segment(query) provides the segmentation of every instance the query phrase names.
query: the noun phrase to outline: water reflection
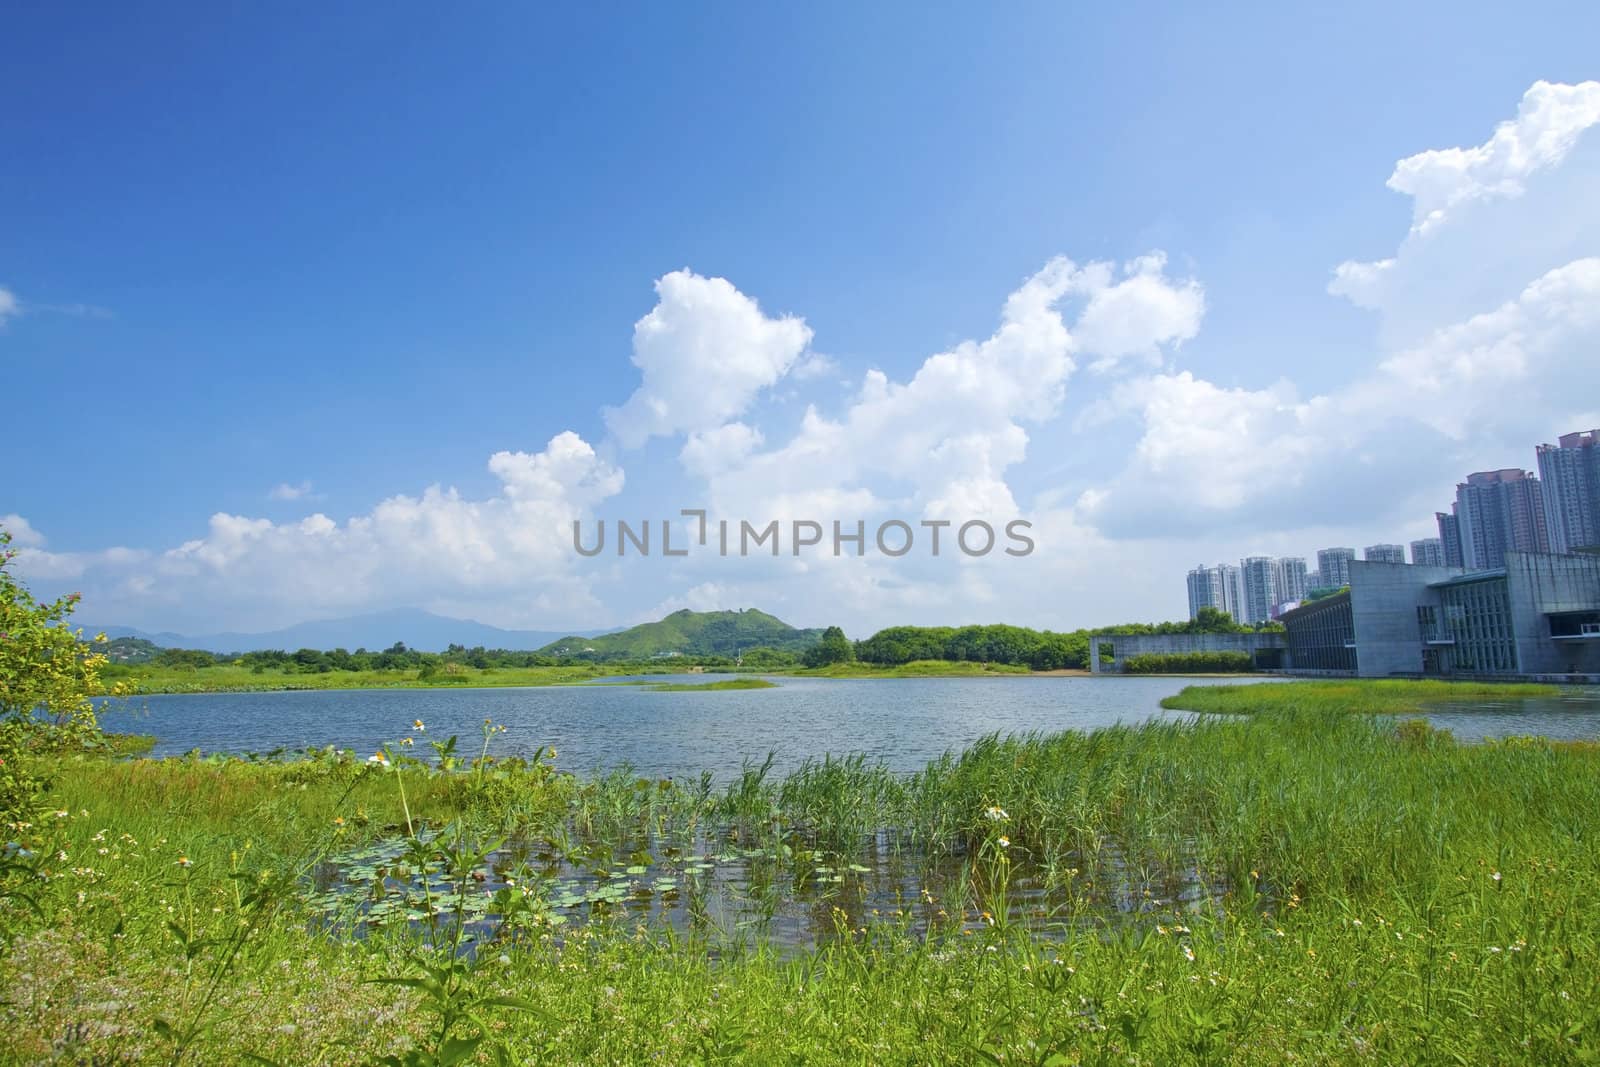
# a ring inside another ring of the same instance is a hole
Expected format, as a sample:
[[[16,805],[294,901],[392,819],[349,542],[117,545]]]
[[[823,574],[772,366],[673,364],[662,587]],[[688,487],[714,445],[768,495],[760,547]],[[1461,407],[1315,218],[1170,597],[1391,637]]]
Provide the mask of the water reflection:
[[[603,921],[662,926],[701,939],[715,952],[759,943],[794,952],[880,932],[887,927],[918,939],[939,935],[981,934],[997,926],[1019,925],[1046,939],[1087,926],[1137,921],[1178,925],[1198,910],[1218,907],[1228,888],[1225,878],[1203,874],[1192,862],[1173,870],[1130,860],[1111,839],[1097,855],[1075,855],[1046,867],[1014,848],[1003,863],[963,846],[933,851],[894,831],[878,830],[848,852],[821,850],[790,836],[767,844],[746,845],[732,826],[711,833],[646,835],[611,841],[523,836],[510,840],[457,885],[435,867],[425,880],[406,858],[407,842],[394,837],[332,858],[316,869],[312,906],[327,926],[360,937],[385,924],[428,925],[430,912],[446,923],[459,911],[477,943],[542,931],[562,938],[582,923]],[[518,931],[503,926],[510,912]]]

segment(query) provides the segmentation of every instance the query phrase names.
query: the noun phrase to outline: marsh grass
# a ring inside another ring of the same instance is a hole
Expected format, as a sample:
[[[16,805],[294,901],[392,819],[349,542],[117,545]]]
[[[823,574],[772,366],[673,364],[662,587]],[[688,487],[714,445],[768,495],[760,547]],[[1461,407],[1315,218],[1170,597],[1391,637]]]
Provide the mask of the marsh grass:
[[[1376,714],[1418,714],[1430,705],[1459,701],[1499,701],[1559,695],[1562,690],[1558,686],[1521,683],[1486,683],[1427,680],[1348,679],[1286,682],[1267,686],[1240,685],[1190,686],[1160,702],[1163,708],[1209,713],[1242,714],[1281,709],[1302,712],[1354,712]]]
[[[647,691],[658,692],[738,691],[777,688],[777,683],[759,677],[746,677],[744,678],[722,679],[699,683],[656,683],[645,686]]]
[[[272,668],[257,669],[240,664],[227,663],[201,668],[153,664],[119,665],[106,671],[106,680],[120,682],[132,694],[235,692],[345,689],[469,687],[513,687],[576,684],[620,674],[641,673],[638,666],[581,664],[540,667],[475,668],[453,663],[451,671],[424,675],[420,669],[378,669],[354,671],[307,672]],[[668,672],[652,666],[651,671]]]
[[[404,805],[391,773],[337,752],[291,762],[65,759],[45,836],[67,857],[51,864],[43,917],[8,913],[0,1019],[11,1038],[8,1061],[148,1062],[174,1055],[151,1021],[172,1018],[185,949],[168,926],[181,913],[211,966],[241,920],[252,929],[187,1032],[194,1062],[237,1062],[246,1051],[282,1063],[363,1062],[443,1048],[425,988],[362,981],[450,972],[451,960],[471,960],[456,989],[471,1009],[448,1028],[482,1061],[495,1044],[514,1062],[934,1062],[938,1063],[1593,1062],[1600,1053],[1600,929],[1591,919],[1600,884],[1600,748],[1528,740],[1464,746],[1440,731],[1347,712],[1409,710],[1405,689],[1354,698],[1291,685],[1249,687],[1256,714],[1045,736],[990,737],[902,778],[859,758],[815,760],[781,781],[759,763],[728,784],[647,780],[628,770],[577,780],[540,761],[469,762],[448,773],[406,763]],[[308,853],[403,839],[407,817],[430,832],[466,834],[455,859],[430,851],[448,895],[495,897],[512,930],[467,924],[447,943],[431,922],[384,923],[358,939],[314,920],[309,882],[271,913],[249,912],[237,890],[297,869]],[[738,851],[749,910],[801,915],[815,948],[789,946],[723,920],[700,872],[653,889],[662,862],[684,871]],[[603,870],[610,897],[558,905],[538,854]],[[682,927],[661,920],[667,895],[688,899],[708,921]],[[508,834],[530,862],[502,866],[485,846]],[[866,893],[889,870],[903,900]]]

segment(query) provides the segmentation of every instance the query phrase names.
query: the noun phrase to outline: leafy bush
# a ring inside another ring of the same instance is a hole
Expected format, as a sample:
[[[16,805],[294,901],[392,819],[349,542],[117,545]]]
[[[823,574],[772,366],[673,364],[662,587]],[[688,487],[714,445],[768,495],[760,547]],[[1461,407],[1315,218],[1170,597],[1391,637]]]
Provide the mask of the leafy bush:
[[[1190,673],[1243,673],[1253,670],[1253,659],[1250,653],[1233,651],[1145,654],[1128,657],[1123,664],[1126,673],[1143,674]]]

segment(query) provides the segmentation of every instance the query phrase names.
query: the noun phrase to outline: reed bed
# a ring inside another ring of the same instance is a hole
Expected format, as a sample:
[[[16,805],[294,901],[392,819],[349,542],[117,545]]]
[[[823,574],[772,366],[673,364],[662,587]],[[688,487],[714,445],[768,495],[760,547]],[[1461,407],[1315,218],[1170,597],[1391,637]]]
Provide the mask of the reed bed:
[[[582,780],[559,771],[557,757],[494,760],[490,731],[477,758],[396,748],[387,762],[328,752],[286,762],[73,759],[60,762],[48,824],[25,829],[42,875],[6,901],[0,1004],[7,1062],[365,1063],[536,1062],[1132,1063],[1395,1062],[1593,1063],[1600,1055],[1600,927],[1591,916],[1600,888],[1600,746],[1525,739],[1466,746],[1427,726],[1349,712],[1413,708],[1418,690],[1342,684],[1338,691],[1293,685],[1189,690],[1181,700],[1254,713],[1054,735],[993,736],[900,777],[860,757],[814,759],[783,779],[759,762],[730,782],[649,780],[626,768]],[[429,899],[406,898],[421,917],[351,933],[315,920],[315,870],[331,856],[385,843],[408,849]],[[750,867],[750,894],[799,911],[815,937],[801,949],[721,924],[708,897],[699,923],[664,922],[668,901],[694,896],[697,871],[736,851]],[[605,872],[589,899],[564,902],[538,863]],[[864,890],[896,856],[909,857],[904,900],[874,906]]]

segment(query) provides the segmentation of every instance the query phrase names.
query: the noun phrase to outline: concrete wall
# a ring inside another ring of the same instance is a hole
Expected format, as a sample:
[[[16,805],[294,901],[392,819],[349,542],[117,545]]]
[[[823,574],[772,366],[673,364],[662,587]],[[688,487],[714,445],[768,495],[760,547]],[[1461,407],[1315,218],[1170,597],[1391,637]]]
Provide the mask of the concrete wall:
[[[1439,596],[1427,586],[1465,573],[1462,568],[1423,566],[1357,560],[1351,562],[1351,602],[1358,675],[1362,677],[1386,677],[1398,674],[1421,674],[1423,641],[1415,610],[1421,605],[1439,606]]]
[[[1600,673],[1600,639],[1552,640],[1546,614],[1600,609],[1600,556],[1508,553],[1506,558],[1507,590],[1521,673],[1549,675],[1577,673]]]
[[[1250,633],[1246,634],[1202,634],[1136,635],[1094,634],[1090,636],[1090,670],[1094,673],[1121,673],[1123,664],[1128,657],[1146,654],[1178,654],[1200,652],[1247,652],[1253,655],[1261,651],[1285,649],[1286,645],[1283,633]],[[1114,652],[1114,661],[1108,664],[1099,659],[1100,644],[1112,644]]]

